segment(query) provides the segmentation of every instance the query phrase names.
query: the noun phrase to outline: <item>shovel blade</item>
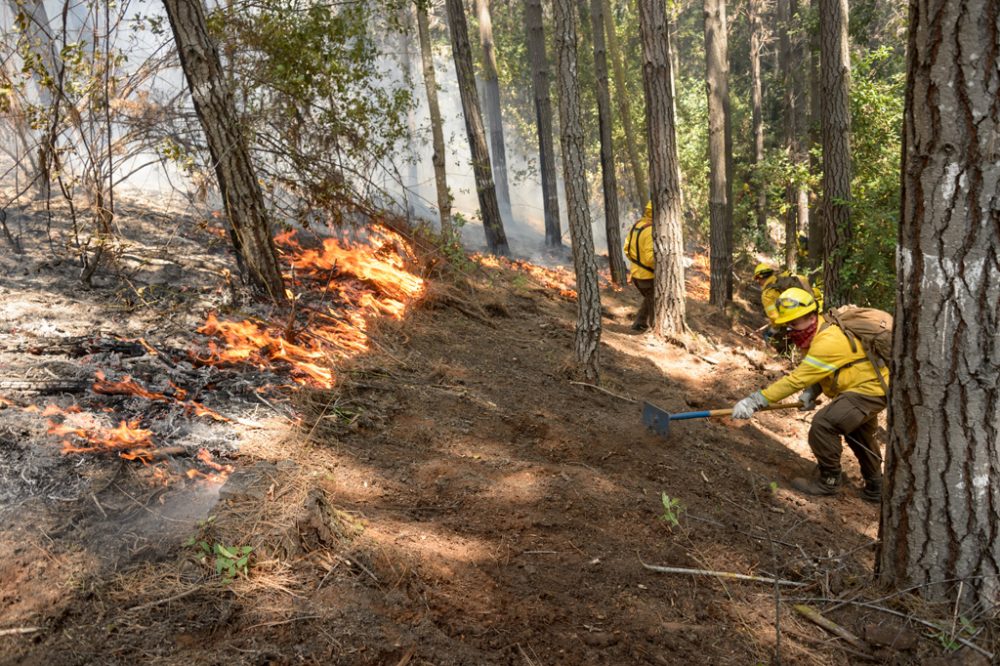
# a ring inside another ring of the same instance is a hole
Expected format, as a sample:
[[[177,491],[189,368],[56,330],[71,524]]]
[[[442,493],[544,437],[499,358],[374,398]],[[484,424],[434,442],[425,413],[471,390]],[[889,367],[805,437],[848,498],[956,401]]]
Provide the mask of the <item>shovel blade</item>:
[[[644,402],[642,416],[644,425],[659,435],[665,437],[669,435],[670,414],[662,409],[648,402]]]

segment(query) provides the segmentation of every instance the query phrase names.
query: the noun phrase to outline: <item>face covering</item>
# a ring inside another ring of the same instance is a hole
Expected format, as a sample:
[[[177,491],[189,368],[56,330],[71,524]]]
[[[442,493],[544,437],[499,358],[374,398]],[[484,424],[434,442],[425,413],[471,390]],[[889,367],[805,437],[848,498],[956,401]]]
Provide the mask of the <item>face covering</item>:
[[[817,320],[814,318],[810,325],[803,329],[798,330],[788,329],[788,334],[789,338],[799,349],[804,351],[808,349],[810,342],[816,331],[817,327]]]

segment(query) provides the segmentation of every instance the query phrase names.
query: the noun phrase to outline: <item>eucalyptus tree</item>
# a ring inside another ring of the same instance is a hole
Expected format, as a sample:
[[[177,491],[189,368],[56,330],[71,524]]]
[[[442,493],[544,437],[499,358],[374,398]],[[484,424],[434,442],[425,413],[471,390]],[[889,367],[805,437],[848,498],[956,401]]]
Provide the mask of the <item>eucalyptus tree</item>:
[[[599,373],[599,348],[601,333],[601,311],[597,269],[590,220],[585,171],[584,137],[578,89],[579,75],[577,56],[576,14],[573,0],[555,0],[554,5],[557,75],[563,168],[568,218],[572,241],[572,248],[576,278],[578,310],[575,341],[575,355],[585,377],[596,381]]]
[[[889,405],[889,437],[878,565],[880,579],[898,589],[916,590],[930,600],[947,602],[948,614],[965,618],[994,617],[1000,604],[1000,461],[998,450],[1000,432],[1000,337],[996,334],[1000,315],[1000,178],[1000,71],[995,58],[983,56],[1000,52],[1000,2],[996,0],[913,0],[910,4],[908,72],[904,114],[901,227],[899,233],[897,294],[893,371]]]

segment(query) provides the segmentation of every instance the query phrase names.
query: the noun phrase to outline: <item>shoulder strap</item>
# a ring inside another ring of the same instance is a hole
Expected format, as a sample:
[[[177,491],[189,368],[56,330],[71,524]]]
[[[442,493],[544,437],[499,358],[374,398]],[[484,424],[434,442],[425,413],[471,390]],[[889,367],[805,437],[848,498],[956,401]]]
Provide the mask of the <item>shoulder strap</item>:
[[[640,257],[639,241],[644,230],[649,229],[651,234],[652,225],[648,225],[639,229],[639,225],[644,218],[636,222],[630,230],[627,244],[628,250],[627,255],[629,260],[645,270],[655,273],[654,268],[643,264]],[[634,245],[636,256],[632,256],[632,249]]]

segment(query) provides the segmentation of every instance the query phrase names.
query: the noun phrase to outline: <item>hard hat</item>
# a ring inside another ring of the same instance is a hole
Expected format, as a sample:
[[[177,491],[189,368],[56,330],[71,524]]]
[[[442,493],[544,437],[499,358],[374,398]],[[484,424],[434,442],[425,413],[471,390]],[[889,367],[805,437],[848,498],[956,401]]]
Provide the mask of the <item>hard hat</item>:
[[[651,217],[653,212],[653,208],[652,203],[651,201],[648,201],[645,207],[644,215],[647,217]]]
[[[817,310],[817,302],[812,294],[800,288],[794,287],[788,289],[781,293],[776,302],[778,315],[774,321],[775,324],[785,324]]]
[[[770,277],[775,271],[774,267],[766,263],[759,263],[754,270],[754,278]]]

